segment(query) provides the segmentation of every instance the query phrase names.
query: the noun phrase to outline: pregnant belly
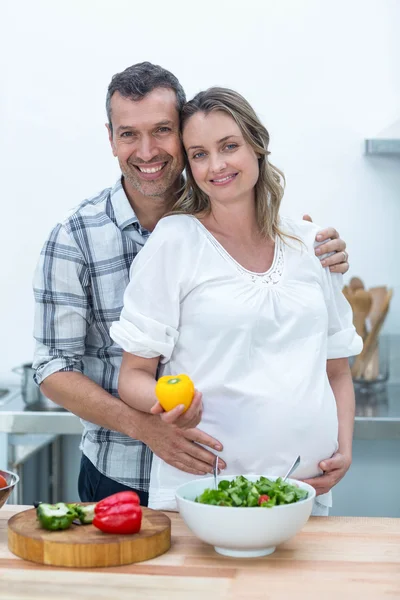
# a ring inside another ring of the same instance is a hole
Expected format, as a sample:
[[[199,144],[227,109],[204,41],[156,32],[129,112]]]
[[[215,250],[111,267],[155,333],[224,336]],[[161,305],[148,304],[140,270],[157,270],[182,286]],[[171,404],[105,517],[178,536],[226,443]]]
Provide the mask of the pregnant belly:
[[[219,453],[228,466],[222,475],[246,475],[250,474],[278,476],[283,476],[299,454],[302,461],[294,476],[299,479],[317,476],[321,474],[318,464],[323,459],[329,458],[337,449],[338,426],[335,400],[328,395],[320,402],[316,402],[306,412],[300,405],[297,410],[292,405],[289,411],[273,410],[265,403],[255,411],[243,410],[243,406],[234,406],[234,402],[214,403],[211,411],[205,406],[204,416],[199,428],[219,440],[224,446],[223,451]],[[151,490],[162,495],[162,490],[173,499],[175,489],[180,485],[196,477],[175,468],[154,457],[151,478]]]
[[[296,472],[296,477],[302,478],[311,477],[321,474],[318,464],[321,460],[328,458],[337,450],[338,427],[336,403],[330,388],[324,398],[308,403],[307,411],[303,403],[285,402],[279,404],[265,402],[253,404],[253,409],[244,408],[240,401],[235,406],[230,403],[214,403],[212,411],[205,407],[204,416],[200,428],[219,440],[224,446],[221,456],[227,464],[226,474],[267,474],[279,476],[284,475],[297,456],[301,455],[301,463]]]

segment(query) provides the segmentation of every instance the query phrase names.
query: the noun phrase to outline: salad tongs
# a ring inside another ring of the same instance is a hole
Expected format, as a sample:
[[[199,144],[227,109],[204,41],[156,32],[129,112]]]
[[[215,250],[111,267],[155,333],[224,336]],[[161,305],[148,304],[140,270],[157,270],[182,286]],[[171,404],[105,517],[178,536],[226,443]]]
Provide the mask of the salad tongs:
[[[218,473],[218,465],[219,459],[217,455],[215,461],[213,474],[214,476],[214,487],[216,491],[218,488],[218,483],[217,479]]]
[[[287,479],[300,464],[300,454],[296,459],[293,464],[288,471],[284,477],[283,480],[284,481]]]

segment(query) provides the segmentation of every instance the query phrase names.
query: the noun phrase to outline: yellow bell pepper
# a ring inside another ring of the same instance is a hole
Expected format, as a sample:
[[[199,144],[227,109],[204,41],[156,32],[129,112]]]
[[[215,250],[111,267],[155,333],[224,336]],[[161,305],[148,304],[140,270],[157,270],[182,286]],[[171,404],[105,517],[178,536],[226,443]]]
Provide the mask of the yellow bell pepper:
[[[195,388],[193,382],[188,375],[180,374],[181,375],[171,376],[169,375],[161,377],[157,382],[155,390],[156,396],[159,402],[165,411],[169,411],[181,404],[185,406],[185,412],[189,407],[193,399],[195,392]]]

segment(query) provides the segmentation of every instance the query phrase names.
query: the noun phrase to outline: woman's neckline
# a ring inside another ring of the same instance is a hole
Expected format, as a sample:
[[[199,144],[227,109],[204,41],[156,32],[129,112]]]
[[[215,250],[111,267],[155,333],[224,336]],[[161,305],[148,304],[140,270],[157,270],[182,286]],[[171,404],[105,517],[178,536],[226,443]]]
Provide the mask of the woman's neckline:
[[[270,274],[274,270],[278,257],[281,242],[279,236],[276,236],[275,241],[274,253],[273,258],[271,265],[267,271],[263,272],[256,272],[248,269],[238,262],[225,248],[219,241],[205,226],[195,215],[191,215],[185,215],[195,220],[199,226],[210,240],[225,256],[228,259],[236,265],[240,270],[253,276],[264,277]]]

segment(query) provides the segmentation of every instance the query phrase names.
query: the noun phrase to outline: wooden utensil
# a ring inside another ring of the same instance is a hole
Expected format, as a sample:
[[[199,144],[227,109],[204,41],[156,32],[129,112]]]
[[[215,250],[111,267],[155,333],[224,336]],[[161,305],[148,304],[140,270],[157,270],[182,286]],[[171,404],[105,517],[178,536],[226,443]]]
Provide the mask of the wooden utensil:
[[[363,281],[358,277],[352,277],[352,278],[349,283],[349,285],[350,291],[354,293],[356,290],[365,288]]]
[[[11,518],[8,523],[8,545],[11,552],[24,559],[47,565],[67,567],[107,567],[128,564],[148,560],[166,552],[171,546],[171,523],[169,518],[161,512],[142,507],[143,514],[141,531],[137,534],[127,535],[105,534],[92,525],[73,525],[65,531],[48,531],[40,527],[36,517],[36,509],[31,509],[18,513]]]
[[[386,299],[388,290],[386,286],[381,286],[379,287],[375,287],[368,290],[371,296],[372,300],[372,306],[368,318],[372,327],[376,322],[382,312]]]
[[[363,340],[365,339],[367,334],[366,325],[366,320],[371,309],[372,305],[372,298],[368,291],[360,288],[358,288],[351,297],[350,301],[353,311],[353,323],[356,329],[357,333],[361,336]]]
[[[346,285],[342,287],[342,292],[349,303],[351,304],[351,297],[352,293],[347,285]]]
[[[375,287],[368,290],[372,298],[372,306],[366,322],[369,323],[369,329],[371,330],[379,318],[385,303],[387,292],[387,286],[381,286],[379,287]],[[377,338],[377,343],[369,361],[366,363],[364,372],[362,376],[366,381],[373,381],[379,378],[379,341]]]
[[[369,360],[365,362],[364,368],[364,372],[362,374],[362,378],[367,381],[374,381],[378,379],[379,375],[380,366],[379,353],[379,345],[378,339],[373,351]]]
[[[369,333],[366,338],[362,352],[356,358],[351,369],[353,378],[361,378],[370,359],[376,347],[377,347],[378,337],[388,312],[391,299],[393,294],[393,290],[388,290],[386,294],[386,298],[382,307],[382,312]]]

